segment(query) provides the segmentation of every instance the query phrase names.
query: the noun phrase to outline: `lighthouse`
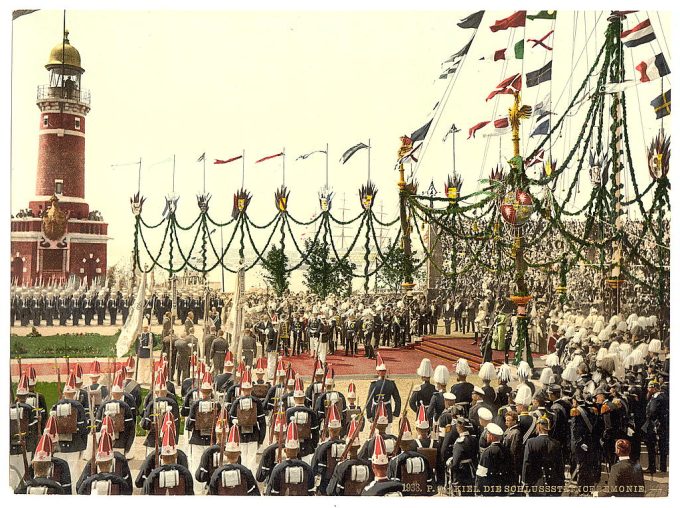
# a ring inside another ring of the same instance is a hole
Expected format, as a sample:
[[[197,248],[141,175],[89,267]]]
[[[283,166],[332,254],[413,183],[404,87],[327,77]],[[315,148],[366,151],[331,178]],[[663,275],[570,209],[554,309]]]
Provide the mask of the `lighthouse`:
[[[28,207],[16,213],[11,220],[11,277],[14,285],[62,283],[73,277],[88,281],[88,285],[98,278],[105,279],[107,262],[107,225],[98,211],[91,209],[85,198],[85,153],[86,117],[90,110],[91,97],[89,91],[82,86],[83,69],[80,53],[69,41],[69,32],[65,31],[61,42],[51,50],[45,67],[48,73],[48,84],[38,85],[36,102],[39,110],[38,157],[34,198],[29,202]]]

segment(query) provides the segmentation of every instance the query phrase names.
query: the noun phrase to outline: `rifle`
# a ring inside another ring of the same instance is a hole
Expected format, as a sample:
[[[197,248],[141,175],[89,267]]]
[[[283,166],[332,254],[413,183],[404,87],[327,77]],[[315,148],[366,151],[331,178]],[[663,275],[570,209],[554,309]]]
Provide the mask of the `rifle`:
[[[70,360],[69,356],[65,356],[67,372],[66,371],[67,379],[67,381],[70,373]]]
[[[403,434],[403,427],[401,424],[404,419],[405,418],[409,408],[408,402],[405,403],[402,413],[399,419],[399,427],[400,427],[397,440],[393,452],[393,456],[396,456],[398,454],[398,450],[402,440]],[[406,401],[410,400],[410,397],[413,390],[413,383],[412,381],[408,396]]]
[[[220,468],[223,464],[224,459],[225,439],[225,435],[227,431],[224,420],[223,422],[222,420],[220,425],[222,430],[220,438],[220,442],[219,449],[220,447],[219,463]]]
[[[365,404],[357,419],[357,424],[355,433],[350,437],[346,447],[338,462],[345,460],[348,454],[352,444],[359,435],[361,430],[361,423],[367,410],[368,406],[377,387],[377,381],[371,392],[368,396]],[[375,430],[376,422],[376,418],[374,418],[371,427],[369,434],[369,439],[372,437]]]
[[[63,397],[61,382],[60,370],[56,356],[55,356],[54,360],[56,373],[57,373],[57,384],[58,400],[61,400]]]
[[[154,433],[155,437],[154,441],[155,449],[154,451],[155,455],[155,467],[159,467],[159,431],[158,424],[157,403],[155,393],[155,374],[153,371],[153,359],[152,357],[151,366],[152,373],[151,380],[151,386],[152,406],[154,425]]]
[[[282,462],[282,456],[283,434],[283,423],[279,429],[278,437],[277,456],[277,462],[280,463]],[[285,421],[285,413],[283,413],[283,402],[282,399],[279,403],[279,414],[284,414],[283,420]]]
[[[92,395],[88,393],[88,401],[90,416],[90,424],[92,440],[92,448],[90,470],[91,475],[95,475],[97,471],[96,460],[97,441],[96,438],[96,424],[95,417],[93,411],[93,406]]]

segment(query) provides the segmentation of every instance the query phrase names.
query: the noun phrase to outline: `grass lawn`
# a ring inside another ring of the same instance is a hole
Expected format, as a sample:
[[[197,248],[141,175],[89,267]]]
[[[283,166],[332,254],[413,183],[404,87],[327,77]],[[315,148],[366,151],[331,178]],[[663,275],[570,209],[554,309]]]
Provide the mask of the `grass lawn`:
[[[58,334],[49,336],[30,337],[13,335],[10,336],[10,358],[35,358],[70,357],[77,358],[102,357],[115,356],[115,345],[118,338],[118,334],[111,336],[96,334]]]

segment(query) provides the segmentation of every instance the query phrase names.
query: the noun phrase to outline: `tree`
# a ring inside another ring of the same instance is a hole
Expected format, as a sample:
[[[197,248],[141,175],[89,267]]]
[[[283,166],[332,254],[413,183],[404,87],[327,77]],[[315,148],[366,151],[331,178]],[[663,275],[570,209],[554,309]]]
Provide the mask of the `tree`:
[[[402,282],[404,282],[404,278],[408,268],[408,260],[402,247],[398,247],[388,252],[386,258],[378,272],[378,284],[382,287],[389,289],[395,292],[400,291]],[[418,261],[414,256],[412,263],[413,265],[417,265]],[[413,273],[414,280],[417,274]]]
[[[283,249],[274,245],[271,248],[263,262],[264,273],[263,277],[272,288],[278,297],[282,296],[289,287],[290,281],[290,273],[285,271],[288,263],[288,258]]]
[[[341,261],[334,261],[329,259],[329,249],[328,245],[321,242],[313,242],[310,240],[306,240],[305,245],[305,250],[307,254],[307,263],[308,267],[305,274],[305,284],[310,292],[324,299],[331,294],[342,295],[346,295],[351,293],[352,273],[357,266],[346,258]]]

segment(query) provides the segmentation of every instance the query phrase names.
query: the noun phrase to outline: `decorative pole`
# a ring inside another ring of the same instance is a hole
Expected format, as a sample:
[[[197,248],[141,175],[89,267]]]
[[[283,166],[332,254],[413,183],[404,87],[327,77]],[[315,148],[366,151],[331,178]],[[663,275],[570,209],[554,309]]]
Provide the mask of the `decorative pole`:
[[[402,143],[398,153],[399,161],[399,179],[398,183],[399,193],[399,204],[400,220],[402,231],[402,244],[406,267],[405,266],[404,280],[402,283],[402,290],[409,293],[415,286],[413,279],[413,266],[410,236],[410,227],[407,214],[406,203],[408,191],[404,175],[404,169],[403,158],[412,148],[412,140],[404,135],[401,139]]]

